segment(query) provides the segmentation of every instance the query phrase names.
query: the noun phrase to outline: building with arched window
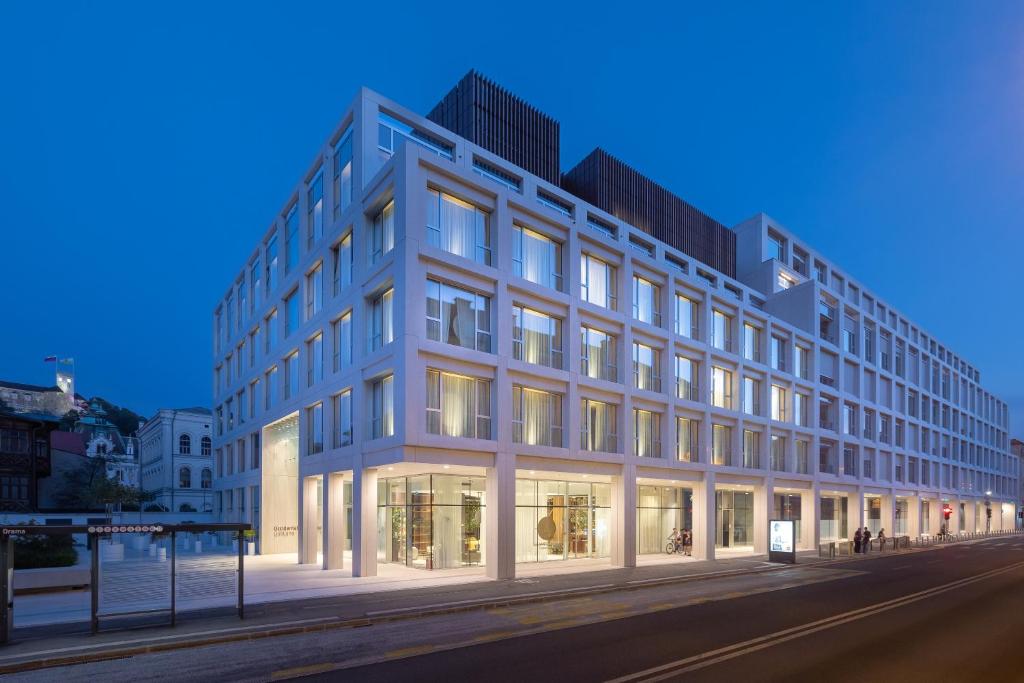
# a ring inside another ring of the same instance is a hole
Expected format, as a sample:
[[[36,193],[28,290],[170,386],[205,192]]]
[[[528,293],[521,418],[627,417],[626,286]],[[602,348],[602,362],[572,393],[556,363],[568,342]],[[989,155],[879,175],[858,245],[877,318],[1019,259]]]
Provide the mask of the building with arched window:
[[[140,484],[142,489],[155,495],[153,503],[168,511],[206,513],[212,512],[212,468],[211,413],[207,408],[196,407],[184,409],[160,409],[140,431]]]

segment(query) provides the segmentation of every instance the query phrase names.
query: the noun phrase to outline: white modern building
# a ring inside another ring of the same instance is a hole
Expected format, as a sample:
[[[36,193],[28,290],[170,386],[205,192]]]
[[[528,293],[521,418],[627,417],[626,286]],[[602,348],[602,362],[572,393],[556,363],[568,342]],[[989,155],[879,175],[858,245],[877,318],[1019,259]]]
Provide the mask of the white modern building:
[[[209,513],[213,511],[213,467],[211,427],[212,417],[209,408],[196,407],[181,409],[161,409],[140,428],[140,488],[155,495],[154,501],[145,505],[155,504],[170,512],[202,512]]]
[[[1007,405],[983,388],[978,369],[772,218],[760,213],[729,231],[604,153],[560,178],[557,170],[558,124],[472,72],[441,105],[486,118],[508,130],[461,136],[370,90],[361,90],[214,308],[214,510],[222,519],[252,521],[263,553],[297,552],[299,561],[336,569],[349,563],[355,576],[373,575],[384,562],[431,569],[482,564],[490,577],[514,577],[517,564],[594,557],[631,567],[641,554],[662,553],[672,527],[693,529],[695,557],[766,549],[769,518],[797,519],[799,547],[851,537],[860,525],[894,534],[936,533],[948,504],[952,531],[1013,526],[1020,465],[1009,449]],[[673,245],[638,227],[631,216],[671,223]],[[554,154],[555,172],[529,172],[549,163]]]

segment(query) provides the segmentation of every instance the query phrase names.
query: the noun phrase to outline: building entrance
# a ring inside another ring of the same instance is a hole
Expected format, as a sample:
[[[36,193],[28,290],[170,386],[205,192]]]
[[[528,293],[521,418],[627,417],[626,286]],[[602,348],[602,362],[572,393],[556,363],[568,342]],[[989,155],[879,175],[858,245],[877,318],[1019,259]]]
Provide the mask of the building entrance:
[[[716,492],[716,547],[727,548],[753,545],[753,492],[721,490]]]

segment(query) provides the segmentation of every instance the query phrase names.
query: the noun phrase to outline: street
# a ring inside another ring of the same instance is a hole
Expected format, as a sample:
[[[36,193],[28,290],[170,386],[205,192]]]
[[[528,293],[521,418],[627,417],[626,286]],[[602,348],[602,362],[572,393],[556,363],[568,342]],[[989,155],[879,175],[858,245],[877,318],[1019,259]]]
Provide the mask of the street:
[[[203,679],[234,680],[303,679],[369,681],[417,680],[584,681],[695,680],[702,681],[845,680],[912,675],[954,681],[990,676],[995,680],[1017,680],[1024,657],[1015,635],[1024,624],[1024,538],[1015,536],[816,566],[799,566],[768,573],[726,577],[377,624],[369,627],[285,636],[141,655],[125,659],[19,674],[12,680],[172,680],[186,668]]]

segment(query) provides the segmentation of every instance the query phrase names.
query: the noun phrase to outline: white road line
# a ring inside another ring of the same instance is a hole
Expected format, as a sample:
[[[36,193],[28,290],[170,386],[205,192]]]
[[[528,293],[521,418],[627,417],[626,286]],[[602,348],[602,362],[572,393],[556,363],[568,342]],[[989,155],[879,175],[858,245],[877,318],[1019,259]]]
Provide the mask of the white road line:
[[[614,679],[607,683],[625,683],[635,681],[660,681],[767,648],[775,645],[906,605],[1023,567],[1024,561],[1015,564],[883,602],[766,635],[689,657]]]

